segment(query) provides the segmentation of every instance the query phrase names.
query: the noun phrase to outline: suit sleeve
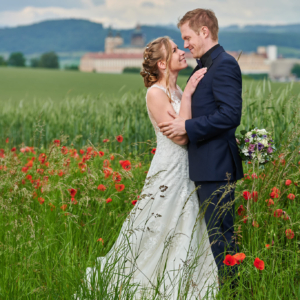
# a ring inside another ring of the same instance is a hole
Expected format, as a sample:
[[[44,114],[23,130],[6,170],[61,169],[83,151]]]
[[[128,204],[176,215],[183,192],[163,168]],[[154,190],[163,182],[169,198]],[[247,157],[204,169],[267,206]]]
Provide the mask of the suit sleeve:
[[[217,105],[217,109],[214,114],[201,116],[193,119],[186,120],[185,125],[189,140],[194,143],[212,138],[240,125],[242,106],[242,83],[240,67],[236,61],[230,60],[229,59],[224,61],[217,67],[212,84],[213,95]]]

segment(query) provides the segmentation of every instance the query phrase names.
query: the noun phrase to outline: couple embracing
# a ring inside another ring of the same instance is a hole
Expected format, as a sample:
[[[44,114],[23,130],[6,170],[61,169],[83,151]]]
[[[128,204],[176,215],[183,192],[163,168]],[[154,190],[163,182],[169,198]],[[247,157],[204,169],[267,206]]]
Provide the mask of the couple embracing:
[[[218,21],[212,10],[196,9],[186,13],[178,24],[184,44],[184,48],[188,48],[197,61],[197,65],[189,78],[183,92],[176,83],[179,71],[187,67],[184,53],[169,37],[161,37],[149,43],[145,49],[142,75],[147,88],[146,101],[149,116],[156,132],[157,142],[156,152],[150,166],[140,199],[125,221],[114,245],[106,256],[97,258],[102,268],[88,268],[87,275],[90,280],[93,273],[104,272],[104,266],[114,263],[118,280],[110,283],[112,287],[123,275],[138,286],[134,299],[146,299],[151,289],[160,295],[157,299],[213,299],[221,287],[229,280],[234,288],[237,281],[237,266],[227,267],[223,262],[226,254],[234,254],[239,251],[234,234],[234,194],[236,181],[243,177],[242,163],[239,155],[235,137],[235,131],[241,120],[242,101],[242,80],[239,65],[218,43]]]

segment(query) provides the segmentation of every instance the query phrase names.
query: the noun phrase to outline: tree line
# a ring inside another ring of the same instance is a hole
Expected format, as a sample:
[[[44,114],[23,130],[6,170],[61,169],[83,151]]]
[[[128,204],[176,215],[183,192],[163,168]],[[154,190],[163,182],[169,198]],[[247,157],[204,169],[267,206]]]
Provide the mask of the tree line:
[[[30,67],[35,68],[47,68],[58,69],[59,67],[59,59],[57,55],[54,51],[44,53],[39,57],[38,57],[30,59]],[[9,57],[6,61],[3,56],[0,56],[0,66],[9,66],[22,67],[26,67],[26,59],[23,53],[21,52],[14,52],[9,55]]]

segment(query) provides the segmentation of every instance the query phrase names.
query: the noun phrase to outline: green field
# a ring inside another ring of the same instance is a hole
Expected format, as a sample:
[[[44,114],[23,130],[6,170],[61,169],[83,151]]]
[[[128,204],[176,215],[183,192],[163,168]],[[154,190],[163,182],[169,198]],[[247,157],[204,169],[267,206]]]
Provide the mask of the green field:
[[[105,255],[113,245],[124,221],[133,206],[132,201],[140,199],[152,156],[151,151],[156,145],[155,135],[145,107],[145,90],[140,75],[85,74],[77,72],[0,68],[1,89],[0,94],[1,115],[0,126],[0,299],[38,299],[71,299],[75,293],[84,292],[82,299],[132,299],[135,286],[129,284],[132,274],[117,284],[113,292],[107,289],[114,271],[108,266],[98,279],[99,290],[94,287],[91,294],[84,282],[85,268],[95,266],[96,257]],[[264,300],[268,299],[300,300],[300,140],[300,85],[272,83],[268,81],[243,81],[243,108],[241,124],[238,129],[249,129],[252,125],[272,131],[278,150],[273,162],[266,165],[264,169],[254,164],[244,164],[245,179],[237,182],[235,208],[236,212],[235,231],[240,250],[247,256],[239,267],[238,287],[234,290],[229,289],[229,279],[215,300]],[[170,298],[162,296],[164,273],[142,300],[166,300]],[[184,279],[180,299],[186,299],[187,292],[194,284]],[[113,172],[118,172],[125,189],[118,192]],[[254,265],[255,257],[264,261],[264,270],[258,270]],[[131,170],[122,169],[119,160],[130,160]],[[181,77],[178,82],[183,88],[187,77]],[[246,190],[253,196],[247,200],[242,195]],[[125,138],[119,143],[115,137],[120,134]],[[111,169],[107,177],[106,169],[108,162]],[[69,189],[76,189],[76,195],[72,196]],[[60,139],[60,145],[52,143],[54,139]],[[23,151],[26,146],[35,147],[29,151]],[[101,184],[107,188],[102,191],[97,187]],[[275,188],[277,195],[270,194]],[[237,298],[233,298],[232,293],[237,293]],[[102,139],[110,139],[105,144]]]

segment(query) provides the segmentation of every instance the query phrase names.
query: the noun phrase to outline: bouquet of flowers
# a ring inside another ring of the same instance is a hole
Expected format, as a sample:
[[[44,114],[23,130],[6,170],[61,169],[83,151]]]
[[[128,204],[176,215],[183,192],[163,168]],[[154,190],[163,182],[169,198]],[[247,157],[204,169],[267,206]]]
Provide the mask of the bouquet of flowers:
[[[276,150],[274,142],[270,134],[264,129],[260,129],[254,128],[248,132],[244,130],[240,132],[241,134],[236,136],[237,143],[239,148],[239,152],[242,159],[247,162],[250,161],[257,161],[261,164],[264,164],[270,161],[273,157],[273,155]]]

